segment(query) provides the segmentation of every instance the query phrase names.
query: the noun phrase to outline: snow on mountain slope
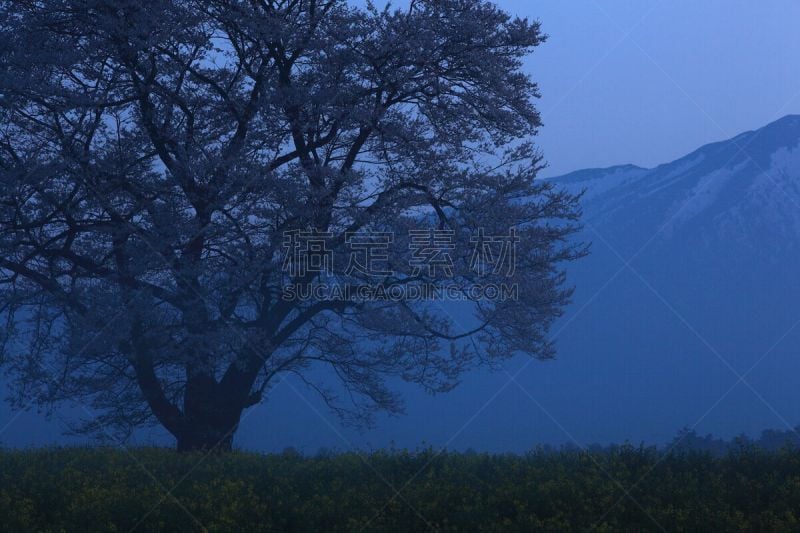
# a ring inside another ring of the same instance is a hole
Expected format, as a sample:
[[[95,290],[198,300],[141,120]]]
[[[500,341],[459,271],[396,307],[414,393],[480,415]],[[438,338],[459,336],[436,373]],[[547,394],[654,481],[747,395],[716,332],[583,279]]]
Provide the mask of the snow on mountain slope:
[[[795,247],[800,241],[800,116],[787,116],[758,130],[741,134],[729,140],[707,145],[684,157],[651,169],[644,169],[631,165],[603,169],[578,171],[555,179],[573,191],[585,189],[583,203],[586,221],[599,230],[605,227],[624,248],[643,244],[655,233],[664,238],[701,238],[708,244],[723,240],[737,243],[748,248],[766,246]]]

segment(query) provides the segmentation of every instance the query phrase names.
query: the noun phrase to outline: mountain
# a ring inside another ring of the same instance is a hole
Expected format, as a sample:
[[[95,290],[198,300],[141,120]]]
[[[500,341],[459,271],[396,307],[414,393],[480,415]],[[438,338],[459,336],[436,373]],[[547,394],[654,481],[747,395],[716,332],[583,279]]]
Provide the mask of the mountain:
[[[666,238],[702,237],[708,245],[721,242],[731,245],[740,245],[752,250],[765,251],[765,246],[781,249],[786,246],[797,247],[800,227],[800,148],[800,116],[787,116],[759,130],[744,133],[729,140],[707,145],[680,159],[651,169],[645,169],[630,165],[596,170],[583,170],[555,179],[573,190],[585,189],[584,206],[586,216],[592,225],[607,227],[621,246],[640,246],[656,231],[661,231]]]
[[[571,173],[554,179],[573,191],[582,190],[586,229],[581,238],[592,243],[592,255],[571,270],[571,281],[578,289],[560,337],[559,361],[581,375],[588,367],[594,375],[570,384],[582,390],[588,415],[604,420],[611,433],[636,439],[663,438],[678,427],[698,423],[700,428],[725,436],[772,427],[783,429],[800,421],[800,198],[800,116],[787,116],[758,130],[703,147],[678,160],[649,169],[629,165]]]

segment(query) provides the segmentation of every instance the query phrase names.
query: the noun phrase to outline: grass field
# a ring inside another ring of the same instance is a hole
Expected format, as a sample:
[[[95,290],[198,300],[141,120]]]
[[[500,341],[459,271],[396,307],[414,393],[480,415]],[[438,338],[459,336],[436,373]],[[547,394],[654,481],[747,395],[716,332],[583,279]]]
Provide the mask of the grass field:
[[[661,531],[788,531],[800,529],[800,451],[787,449],[771,453],[747,446],[720,457],[699,453],[662,455],[654,449],[624,446],[596,452],[538,450],[524,455],[497,455],[424,452],[381,452],[364,455],[349,453],[304,457],[294,453],[267,455],[236,453],[227,455],[177,454],[169,450],[148,448],[130,450],[87,448],[0,451],[0,527],[4,531],[388,531]]]

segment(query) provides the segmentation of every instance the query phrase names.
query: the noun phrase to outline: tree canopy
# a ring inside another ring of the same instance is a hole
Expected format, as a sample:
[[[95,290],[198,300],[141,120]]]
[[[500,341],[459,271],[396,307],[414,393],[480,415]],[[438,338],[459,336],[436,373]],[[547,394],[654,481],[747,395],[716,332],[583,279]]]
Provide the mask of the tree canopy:
[[[94,414],[77,429],[89,432],[126,432],[142,424],[159,423],[177,438],[179,449],[229,447],[243,410],[256,404],[284,372],[299,375],[345,418],[362,422],[378,409],[402,410],[402,401],[386,382],[396,376],[436,392],[451,389],[464,369],[521,353],[546,359],[554,354],[546,332],[569,298],[560,263],[581,256],[583,248],[569,241],[579,215],[575,197],[535,177],[543,161],[531,140],[540,126],[537,85],[521,69],[521,60],[544,40],[539,23],[513,17],[488,2],[476,0],[413,0],[405,8],[354,7],[338,0],[19,0],[0,2],[0,311],[8,324],[2,362],[14,380],[15,401],[51,405],[68,400],[83,402]],[[445,288],[462,295],[474,316],[465,327],[434,300],[411,296],[408,287]],[[514,269],[476,268],[475,248],[513,234]],[[394,298],[329,297],[301,288],[403,290]],[[476,297],[474,288],[502,284],[515,287],[511,299]],[[312,380],[309,368],[325,367],[341,386]]]

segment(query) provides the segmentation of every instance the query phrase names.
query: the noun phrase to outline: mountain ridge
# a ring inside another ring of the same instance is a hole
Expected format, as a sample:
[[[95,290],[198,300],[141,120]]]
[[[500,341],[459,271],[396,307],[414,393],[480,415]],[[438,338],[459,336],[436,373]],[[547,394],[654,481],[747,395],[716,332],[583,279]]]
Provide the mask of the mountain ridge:
[[[635,169],[649,172],[660,168],[704,153],[723,146],[728,146],[738,140],[744,139],[753,135],[761,136],[762,133],[773,132],[779,135],[779,137],[785,140],[786,136],[784,129],[789,128],[795,129],[794,139],[795,145],[800,142],[800,114],[789,114],[770,122],[757,129],[745,131],[723,140],[709,142],[674,160],[660,163],[652,167],[645,167],[630,163],[617,164],[604,167],[591,167],[572,171],[559,175],[545,178],[549,180],[574,181],[581,177],[599,173],[605,174],[613,171]],[[740,144],[740,148],[745,147]]]
[[[789,246],[795,248],[800,228],[800,115],[788,115],[759,129],[742,133],[726,140],[707,144],[675,160],[647,169],[632,165],[619,165],[601,169],[587,169],[551,178],[573,192],[583,192],[582,204],[586,221],[591,225],[609,227],[610,238],[624,249],[639,246],[648,241],[654,233],[662,233],[664,237],[678,237],[698,240],[710,246],[715,246],[721,241],[740,241],[739,245],[751,248],[772,243],[772,251]]]

